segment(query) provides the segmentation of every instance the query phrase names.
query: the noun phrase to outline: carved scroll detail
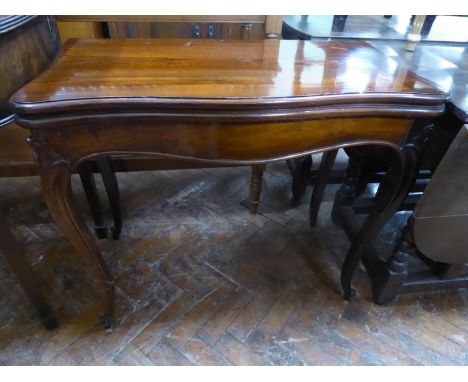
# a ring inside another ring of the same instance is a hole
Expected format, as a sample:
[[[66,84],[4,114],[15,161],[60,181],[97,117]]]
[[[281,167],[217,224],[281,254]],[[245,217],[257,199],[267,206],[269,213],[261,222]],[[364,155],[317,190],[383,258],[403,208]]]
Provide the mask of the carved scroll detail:
[[[42,171],[46,168],[51,168],[57,166],[63,166],[69,168],[70,166],[70,161],[57,151],[49,141],[46,137],[41,135],[37,136],[32,135],[25,140],[31,145],[31,146],[35,154],[35,159],[40,165]]]

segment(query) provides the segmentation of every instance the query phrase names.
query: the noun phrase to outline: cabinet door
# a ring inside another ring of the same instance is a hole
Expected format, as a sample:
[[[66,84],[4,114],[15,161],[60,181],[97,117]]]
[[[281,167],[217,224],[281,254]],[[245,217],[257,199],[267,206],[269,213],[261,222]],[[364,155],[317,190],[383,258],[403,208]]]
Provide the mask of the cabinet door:
[[[220,39],[259,39],[264,38],[264,24],[260,23],[228,23],[206,22],[128,22],[108,22],[109,34],[110,38],[197,38]]]

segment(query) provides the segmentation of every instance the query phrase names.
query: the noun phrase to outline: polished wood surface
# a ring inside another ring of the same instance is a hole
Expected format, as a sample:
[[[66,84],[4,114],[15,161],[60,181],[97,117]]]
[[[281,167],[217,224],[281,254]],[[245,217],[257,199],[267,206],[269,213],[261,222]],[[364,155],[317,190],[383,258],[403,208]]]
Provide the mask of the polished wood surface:
[[[388,146],[391,167],[380,194],[378,203],[364,223],[348,252],[343,268],[342,284],[346,299],[352,298],[351,279],[368,245],[398,208],[414,178],[419,148],[417,144],[431,129],[426,119],[441,115],[449,95],[405,69],[364,43],[282,41],[274,40],[248,41],[175,40],[75,40],[67,43],[60,56],[49,70],[16,93],[11,100],[19,123],[32,131],[31,143],[40,163],[43,193],[53,217],[74,246],[95,269],[101,288],[95,289],[103,298],[103,327],[112,328],[112,313],[115,305],[113,280],[96,243],[79,213],[71,188],[71,172],[85,159],[115,154],[144,154],[222,164],[261,164],[344,147],[375,144]],[[422,118],[424,123],[413,124],[414,120]],[[418,130],[408,138],[413,126]]]
[[[40,130],[34,137],[36,144],[58,151],[49,153],[52,160],[55,155],[61,156],[59,146],[66,145],[67,154],[66,159],[72,167],[83,158],[91,158],[98,153],[117,154],[122,153],[157,154],[161,157],[169,157],[213,162],[226,165],[239,164],[256,164],[319,152],[329,148],[350,146],[368,143],[378,143],[396,148],[403,143],[412,124],[411,120],[399,118],[368,118],[364,121],[357,118],[348,118],[280,123],[225,123],[221,125],[212,125],[204,123],[188,123],[173,121],[155,123],[150,117],[144,116],[136,120],[135,116],[125,115],[118,118],[107,116],[86,121],[82,119],[59,121],[46,120],[55,128],[59,127],[64,132],[59,142],[35,124],[34,130]]]
[[[73,40],[65,45],[60,56],[48,71],[13,96],[12,101],[18,113],[39,112],[65,110],[69,112],[74,108],[95,108],[126,107],[139,108],[156,106],[170,108],[180,106],[191,108],[195,107],[232,109],[247,108],[251,109],[322,106],[339,103],[359,104],[362,109],[373,112],[381,110],[380,104],[414,104],[414,110],[435,104],[440,105],[447,95],[436,88],[428,81],[409,72],[400,78],[397,64],[367,44],[359,42],[321,42],[272,40],[252,41],[147,40]]]

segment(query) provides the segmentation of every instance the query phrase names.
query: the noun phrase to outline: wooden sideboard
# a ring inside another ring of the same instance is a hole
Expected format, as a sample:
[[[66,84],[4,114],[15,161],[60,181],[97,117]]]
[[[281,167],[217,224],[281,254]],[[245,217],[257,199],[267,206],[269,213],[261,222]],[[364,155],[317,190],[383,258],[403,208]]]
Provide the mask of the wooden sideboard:
[[[250,39],[277,38],[281,37],[282,21],[282,16],[245,15],[241,16],[229,15],[225,16],[57,16],[58,26],[62,42],[70,38],[100,38],[104,37],[117,38],[199,38],[222,39]]]

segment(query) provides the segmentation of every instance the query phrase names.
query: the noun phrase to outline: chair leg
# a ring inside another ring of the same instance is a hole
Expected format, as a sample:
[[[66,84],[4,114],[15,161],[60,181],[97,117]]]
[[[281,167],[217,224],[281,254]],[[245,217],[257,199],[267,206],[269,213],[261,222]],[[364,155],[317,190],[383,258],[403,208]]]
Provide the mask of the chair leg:
[[[262,181],[263,173],[265,169],[265,165],[257,165],[253,166],[252,165],[250,192],[249,209],[251,214],[257,214],[258,205],[260,197],[262,185]]]
[[[316,224],[318,214],[320,206],[326,186],[327,186],[329,177],[337,156],[338,150],[330,150],[332,151],[325,152],[322,157],[319,169],[318,177],[313,189],[309,210],[309,222],[311,227],[314,227]]]
[[[78,171],[88,203],[92,217],[94,221],[95,225],[95,233],[98,238],[107,238],[107,226],[104,220],[101,206],[99,196],[97,190],[92,168],[91,162],[86,161],[81,163],[78,167]]]
[[[111,230],[112,230],[112,235],[115,240],[119,239],[122,229],[122,222],[120,206],[120,196],[118,184],[117,179],[115,173],[112,168],[112,163],[110,157],[101,157],[96,160],[99,171],[101,174],[108,199],[113,219],[114,225]]]
[[[55,329],[58,325],[56,318],[46,301],[46,300],[41,292],[35,276],[29,266],[28,266],[21,250],[13,235],[7,225],[6,221],[0,215],[0,250],[4,255],[11,269],[18,279],[20,283],[34,305],[39,315],[41,323],[49,330]]]
[[[301,198],[305,192],[308,183],[308,179],[310,175],[310,169],[312,165],[312,156],[308,155],[307,157],[303,158],[296,158],[286,161],[290,172],[292,176],[292,194],[291,205],[294,207],[299,206]]]

